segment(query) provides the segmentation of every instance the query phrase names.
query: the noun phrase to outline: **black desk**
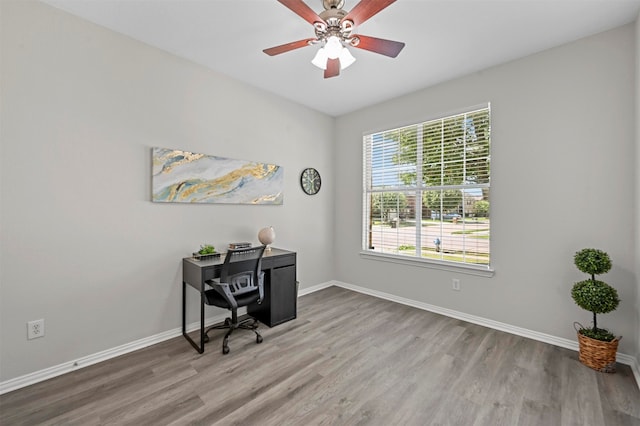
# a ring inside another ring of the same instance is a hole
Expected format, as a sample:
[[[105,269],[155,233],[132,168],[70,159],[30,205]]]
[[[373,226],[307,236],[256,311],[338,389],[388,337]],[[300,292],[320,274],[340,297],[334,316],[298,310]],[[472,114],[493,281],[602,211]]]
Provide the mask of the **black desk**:
[[[296,257],[296,252],[273,248],[264,252],[261,265],[264,272],[264,287],[265,293],[263,303],[247,306],[247,312],[264,324],[271,327],[296,318],[297,312]],[[223,253],[219,258],[201,261],[190,258],[183,258],[182,311],[182,334],[200,354],[204,352],[204,314],[205,296],[204,291],[209,287],[205,284],[206,280],[219,277],[225,255]],[[200,343],[199,347],[186,333],[186,292],[187,284],[200,292]]]

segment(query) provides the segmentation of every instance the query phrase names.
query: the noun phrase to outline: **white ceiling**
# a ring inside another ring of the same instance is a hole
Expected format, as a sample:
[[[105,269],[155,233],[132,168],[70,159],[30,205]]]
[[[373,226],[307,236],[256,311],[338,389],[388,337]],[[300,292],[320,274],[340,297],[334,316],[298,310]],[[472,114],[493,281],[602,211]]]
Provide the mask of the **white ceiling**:
[[[640,9],[640,0],[398,0],[356,29],[355,33],[405,42],[405,49],[394,59],[359,49],[350,49],[358,61],[335,78],[324,80],[322,71],[310,63],[318,47],[310,46],[272,57],[263,54],[262,49],[314,36],[313,27],[276,0],[42,0],[47,3],[113,30],[252,85],[333,116],[338,116],[385,100],[634,21]],[[323,10],[322,0],[304,0],[317,14]],[[351,10],[359,0],[346,0],[344,10]]]

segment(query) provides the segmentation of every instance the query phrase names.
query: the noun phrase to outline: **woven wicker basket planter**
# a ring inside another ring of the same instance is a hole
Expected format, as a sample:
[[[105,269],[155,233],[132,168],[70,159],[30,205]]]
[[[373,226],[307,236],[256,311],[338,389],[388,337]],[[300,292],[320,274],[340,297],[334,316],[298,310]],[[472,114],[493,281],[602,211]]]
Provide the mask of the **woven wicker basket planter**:
[[[583,335],[578,332],[577,334],[579,343],[579,359],[581,363],[599,372],[611,373],[615,373],[617,348],[621,337],[616,338],[612,341],[608,342],[597,340]]]

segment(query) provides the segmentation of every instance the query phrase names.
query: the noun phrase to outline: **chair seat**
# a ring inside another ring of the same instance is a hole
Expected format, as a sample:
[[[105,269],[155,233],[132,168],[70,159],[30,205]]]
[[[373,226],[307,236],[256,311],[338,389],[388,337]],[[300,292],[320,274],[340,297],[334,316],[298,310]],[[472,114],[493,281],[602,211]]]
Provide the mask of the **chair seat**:
[[[206,304],[228,309],[232,309],[230,305],[227,301],[219,292],[214,289],[209,290],[205,291],[205,302]],[[238,306],[245,306],[257,302],[259,299],[259,294],[258,290],[253,292],[247,293],[235,296]]]

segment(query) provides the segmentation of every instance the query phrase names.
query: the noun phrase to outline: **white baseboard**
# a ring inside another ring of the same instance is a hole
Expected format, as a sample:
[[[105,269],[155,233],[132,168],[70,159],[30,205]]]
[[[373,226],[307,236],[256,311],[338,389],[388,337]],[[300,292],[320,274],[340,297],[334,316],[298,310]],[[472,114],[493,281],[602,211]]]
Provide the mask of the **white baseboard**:
[[[398,303],[447,316],[483,326],[577,351],[578,343],[570,340],[479,317],[382,292],[338,281],[330,281],[315,286],[299,290],[298,297],[302,296],[333,286],[339,287]],[[171,330],[77,359],[18,377],[0,383],[0,395],[92,365],[101,362],[183,335],[180,327]],[[636,383],[640,386],[640,364],[635,357],[625,354],[617,353],[617,361],[630,366],[636,379]],[[205,327],[224,320],[226,313],[205,319]],[[187,325],[187,331],[190,332],[199,328],[199,321]],[[238,314],[242,315],[247,312],[240,309]]]
[[[41,370],[8,380],[0,383],[0,395],[46,380],[101,362],[165,341],[182,335],[182,329],[179,327],[174,329],[96,353]],[[216,316],[205,319],[205,327],[223,321],[228,316],[224,313]],[[197,321],[187,325],[187,331],[190,332],[199,329],[201,323]],[[237,314],[242,315],[246,313],[246,308],[240,308]],[[190,346],[186,339],[185,344]]]
[[[83,357],[5,381],[0,383],[0,395],[46,380],[101,362],[168,340],[182,335],[181,327],[174,329],[116,347]],[[315,286],[299,290],[298,297],[333,286],[333,282],[326,282]],[[223,313],[205,320],[205,327],[224,320],[227,315]],[[190,332],[199,329],[199,321],[187,325],[187,331]],[[242,315],[246,313],[246,308],[240,308],[237,314]]]
[[[433,305],[370,289],[338,281],[331,281],[330,285],[332,285],[394,302],[443,315],[479,325],[513,334],[576,351],[579,350],[578,342],[571,340],[523,328],[500,322]],[[636,383],[640,388],[640,367],[639,360],[630,355],[617,352],[616,362],[630,366],[636,379]]]
[[[333,281],[329,281],[329,282],[322,283],[315,286],[314,286],[299,290],[298,295],[298,297],[312,293],[335,285]]]

